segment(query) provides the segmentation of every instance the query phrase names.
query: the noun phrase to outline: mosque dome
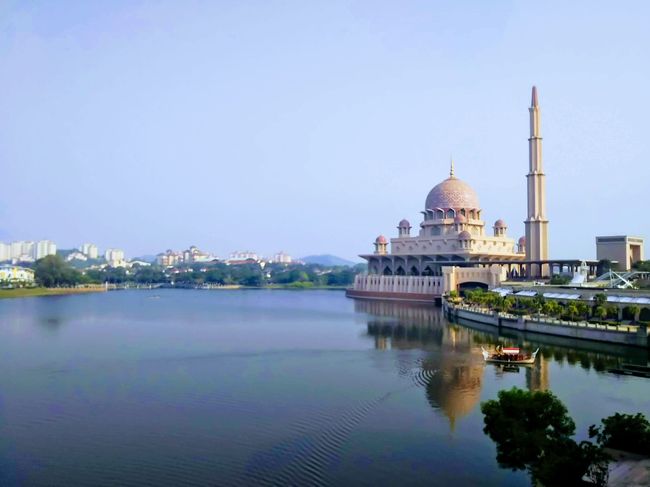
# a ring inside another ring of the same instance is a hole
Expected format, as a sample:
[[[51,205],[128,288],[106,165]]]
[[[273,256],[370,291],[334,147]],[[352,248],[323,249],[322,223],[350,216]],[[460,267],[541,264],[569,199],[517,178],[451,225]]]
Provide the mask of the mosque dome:
[[[461,231],[458,236],[459,240],[471,240],[472,236],[468,231]]]
[[[525,236],[523,236],[519,238],[518,243],[521,246],[525,246],[526,244],[526,240]]]
[[[411,227],[409,220],[403,219],[399,222],[398,227],[405,228]]]
[[[454,219],[454,223],[464,223],[467,221],[464,215],[458,214]]]
[[[499,219],[494,223],[494,227],[497,228],[507,228],[507,226],[505,222],[501,219]]]
[[[376,238],[375,243],[378,244],[386,244],[388,243],[386,238],[384,235],[380,235]]]
[[[452,173],[449,177],[434,187],[429,193],[426,199],[425,210],[438,208],[445,209],[459,209],[463,208],[468,209],[480,209],[478,197],[473,188],[463,181],[455,177]]]

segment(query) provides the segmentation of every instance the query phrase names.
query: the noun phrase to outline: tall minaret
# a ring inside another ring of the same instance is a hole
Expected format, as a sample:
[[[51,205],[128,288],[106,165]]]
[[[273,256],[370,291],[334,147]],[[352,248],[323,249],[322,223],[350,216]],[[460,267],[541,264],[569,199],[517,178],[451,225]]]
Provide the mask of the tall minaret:
[[[531,107],[529,108],[530,116],[529,161],[529,171],[527,178],[528,217],[525,222],[526,246],[526,260],[548,260],[548,221],[546,217],[545,175],[543,171],[542,158],[541,118],[536,87],[533,85]],[[548,266],[531,265],[528,271],[528,277],[542,277],[548,275]]]

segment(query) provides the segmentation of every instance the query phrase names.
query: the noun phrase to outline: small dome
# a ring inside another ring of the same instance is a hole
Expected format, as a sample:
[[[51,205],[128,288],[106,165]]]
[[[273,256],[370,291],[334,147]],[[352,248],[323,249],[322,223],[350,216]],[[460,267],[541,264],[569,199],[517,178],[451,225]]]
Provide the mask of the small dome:
[[[382,235],[380,235],[376,238],[375,243],[378,244],[386,244],[388,243],[386,237]]]
[[[501,219],[499,219],[494,223],[494,227],[497,228],[507,228],[507,226],[505,222]]]
[[[526,240],[525,236],[523,236],[519,238],[518,243],[521,246],[525,246],[526,242]]]
[[[454,219],[454,223],[464,223],[467,221],[465,217],[461,214],[458,214]]]
[[[403,228],[407,228],[411,227],[409,220],[403,219],[399,222],[398,227]]]
[[[426,199],[425,206],[425,210],[438,208],[445,209],[458,209],[462,208],[473,209],[480,209],[478,197],[475,191],[468,184],[454,176],[450,176],[432,189]]]
[[[461,231],[458,236],[459,240],[470,240],[472,239],[472,235],[467,231]]]

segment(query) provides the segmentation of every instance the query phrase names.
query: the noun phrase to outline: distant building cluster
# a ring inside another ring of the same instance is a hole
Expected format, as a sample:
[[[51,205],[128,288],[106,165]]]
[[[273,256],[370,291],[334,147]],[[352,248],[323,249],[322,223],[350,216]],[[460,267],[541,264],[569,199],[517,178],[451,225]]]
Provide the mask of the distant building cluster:
[[[40,241],[17,241],[9,243],[0,242],[0,262],[8,261],[15,262],[33,262],[49,255],[55,255],[57,250],[56,244],[49,240],[42,240]]]
[[[80,267],[94,269],[106,267],[130,267],[134,265],[149,265],[154,261],[147,262],[140,260],[127,260],[124,251],[118,248],[107,248],[102,254],[96,244],[86,242],[73,249],[57,249],[57,245],[48,239],[39,241],[17,241],[9,243],[0,242],[0,263],[13,264],[30,264],[47,256],[59,254],[65,261]],[[156,255],[155,263],[163,267],[214,262],[222,262],[229,265],[259,264],[263,267],[267,264],[283,264],[300,263],[281,250],[269,257],[263,257],[257,253],[249,250],[232,252],[227,259],[221,259],[212,253],[201,250],[196,246],[192,245],[188,249],[177,251],[169,249]]]
[[[0,262],[10,262],[14,264],[23,263],[32,263],[47,256],[57,254],[57,246],[53,241],[47,240],[39,241],[16,241],[9,243],[0,242]],[[67,262],[72,262],[101,261],[101,257],[99,251],[98,246],[92,243],[84,243],[77,248],[71,251],[63,250],[59,251]],[[106,250],[103,257],[107,265],[114,267],[122,267],[128,265],[123,250],[111,248]],[[95,262],[98,265],[105,264],[102,262]]]
[[[156,263],[164,267],[171,267],[184,264],[203,263],[219,261],[229,265],[259,264],[263,266],[268,263],[273,263],[290,264],[295,262],[291,256],[281,251],[268,258],[263,257],[255,252],[249,250],[241,251],[235,251],[229,254],[228,258],[222,260],[210,253],[199,250],[196,246],[192,246],[188,249],[183,251],[175,251],[170,249],[156,256]]]

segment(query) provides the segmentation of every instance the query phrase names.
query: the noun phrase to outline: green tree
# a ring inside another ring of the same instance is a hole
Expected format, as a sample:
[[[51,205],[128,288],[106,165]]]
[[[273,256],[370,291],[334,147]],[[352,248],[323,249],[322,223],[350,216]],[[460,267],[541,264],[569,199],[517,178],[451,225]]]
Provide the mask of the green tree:
[[[484,415],[484,432],[497,444],[497,460],[501,466],[517,469],[523,469],[538,459],[543,452],[546,444],[549,440],[567,437],[574,434],[575,424],[568,414],[566,407],[550,392],[530,392],[515,388],[508,390],[501,390],[498,394],[498,400],[491,400],[481,404],[481,410]]]
[[[578,302],[576,305],[577,310],[580,318],[587,319],[589,316],[591,310],[590,306],[583,302]]]
[[[595,316],[601,321],[603,321],[607,316],[607,311],[606,307],[602,305],[599,305],[594,308],[594,316]]]
[[[513,387],[513,389],[499,391],[497,400],[491,400],[481,404],[481,410],[484,415],[484,431],[497,445],[497,461],[501,466],[517,470],[527,470],[536,481],[548,486],[579,485],[583,476],[587,475],[599,485],[606,485],[607,477],[607,458],[599,447],[587,442],[577,444],[571,437],[575,432],[575,425],[563,403],[550,392],[544,391],[531,392]]]
[[[607,302],[607,295],[604,293],[599,293],[593,296],[593,298],[595,306],[605,306]]]
[[[562,311],[562,307],[554,300],[547,300],[542,307],[542,313],[548,316],[554,317],[559,315]]]
[[[512,296],[508,296],[504,298],[502,305],[502,310],[505,312],[509,312],[515,305],[515,300]]]
[[[643,414],[639,413],[634,415],[617,413],[606,418],[601,421],[601,426],[597,427],[594,425],[590,426],[589,433],[590,438],[596,438],[599,444],[606,447],[627,451],[644,455],[650,455],[650,423]]]
[[[645,272],[649,272],[650,270],[650,260],[646,260],[644,261],[638,261],[633,264],[632,267],[637,270]]]
[[[618,321],[619,314],[618,313],[618,307],[614,305],[606,305],[607,313],[608,318],[616,319]]]
[[[36,282],[40,285],[46,287],[50,287],[73,286],[82,282],[83,280],[81,273],[70,266],[58,255],[50,255],[36,261],[34,269]]]
[[[575,321],[579,315],[579,310],[575,303],[571,303],[566,306],[565,311],[566,315],[570,320]]]
[[[634,323],[638,321],[641,309],[639,306],[635,305],[631,305],[627,307],[627,311],[630,316],[631,316]]]

